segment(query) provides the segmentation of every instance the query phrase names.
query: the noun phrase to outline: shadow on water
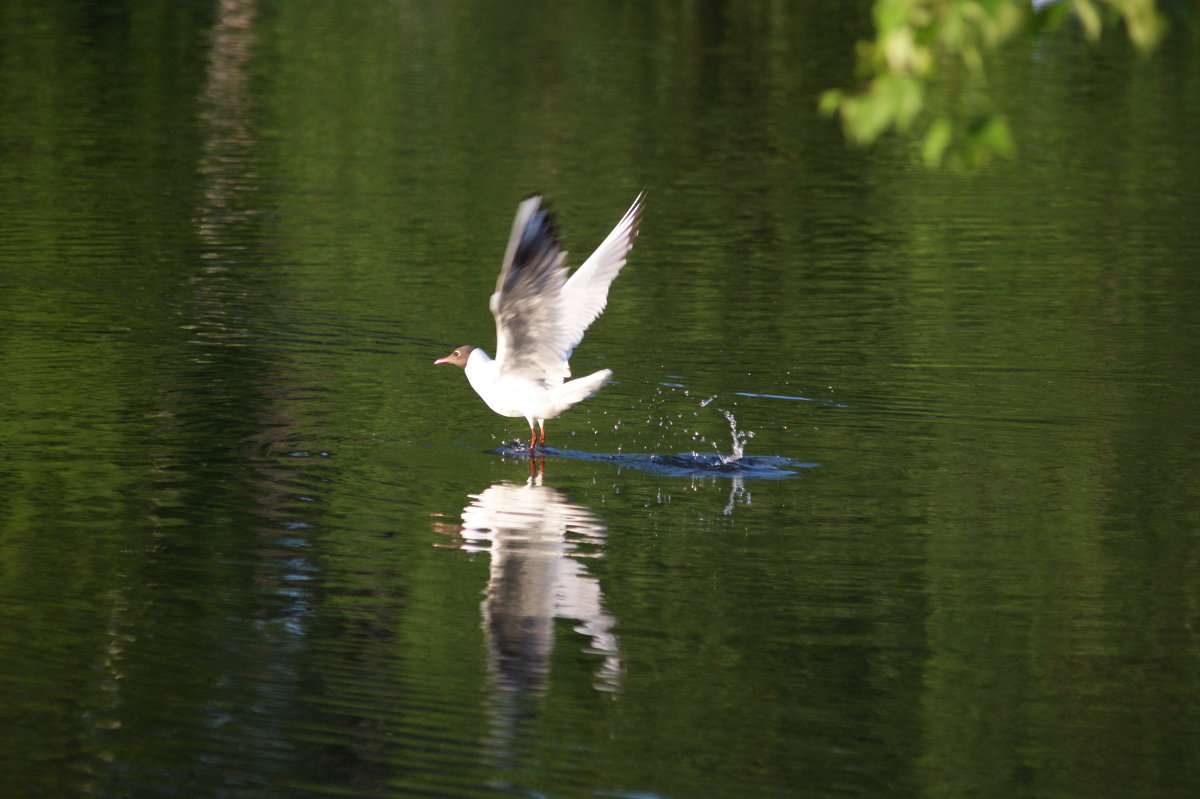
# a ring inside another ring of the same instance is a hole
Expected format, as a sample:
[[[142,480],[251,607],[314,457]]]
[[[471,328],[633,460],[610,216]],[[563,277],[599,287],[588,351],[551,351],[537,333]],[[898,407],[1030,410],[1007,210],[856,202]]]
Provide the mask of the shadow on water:
[[[745,443],[754,433],[747,431],[739,431],[733,413],[727,410],[721,411],[730,423],[732,446],[730,455],[693,451],[675,454],[641,453],[597,453],[548,447],[541,447],[534,453],[521,441],[508,442],[490,452],[509,458],[531,458],[535,454],[543,458],[555,458],[612,463],[670,477],[707,477],[741,479],[783,479],[795,476],[800,469],[815,468],[817,463],[800,461],[779,456],[749,456],[745,454]]]
[[[784,479],[796,476],[799,469],[816,468],[818,463],[799,461],[779,456],[745,456],[736,459],[717,453],[688,452],[675,454],[637,453],[594,453],[585,451],[540,447],[536,454],[540,457],[614,463],[622,467],[629,467],[670,477],[695,477],[700,476],[751,479]],[[512,442],[490,451],[508,458],[530,458],[529,448],[521,442]]]

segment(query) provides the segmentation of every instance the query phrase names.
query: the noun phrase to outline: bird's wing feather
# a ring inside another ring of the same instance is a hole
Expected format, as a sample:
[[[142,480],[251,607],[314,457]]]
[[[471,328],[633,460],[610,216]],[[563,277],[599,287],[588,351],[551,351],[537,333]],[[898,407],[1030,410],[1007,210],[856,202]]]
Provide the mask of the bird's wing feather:
[[[497,365],[501,375],[533,380],[559,381],[568,374],[566,336],[563,324],[562,293],[566,275],[564,264],[566,253],[562,250],[558,234],[548,213],[541,205],[541,197],[534,196],[522,202],[518,208],[495,291],[489,303],[497,325]]]
[[[622,219],[586,261],[567,280],[562,292],[562,315],[565,339],[564,357],[569,358],[571,352],[580,342],[587,328],[605,310],[609,287],[625,263],[638,231],[645,193],[641,192]]]

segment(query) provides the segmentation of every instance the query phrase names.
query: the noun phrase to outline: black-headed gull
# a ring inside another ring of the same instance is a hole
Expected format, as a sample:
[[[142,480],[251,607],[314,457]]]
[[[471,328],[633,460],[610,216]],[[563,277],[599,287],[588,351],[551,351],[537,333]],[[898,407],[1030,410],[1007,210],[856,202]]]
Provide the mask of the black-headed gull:
[[[434,364],[450,363],[462,367],[473,389],[495,413],[509,417],[524,417],[530,425],[530,451],[545,440],[544,424],[595,393],[610,379],[612,371],[606,368],[570,381],[569,357],[591,323],[605,310],[609,285],[621,270],[638,232],[644,197],[643,191],[594,253],[568,279],[563,250],[555,224],[538,195],[528,198],[519,205],[497,283],[489,303],[497,325],[496,359],[474,345],[463,345]]]

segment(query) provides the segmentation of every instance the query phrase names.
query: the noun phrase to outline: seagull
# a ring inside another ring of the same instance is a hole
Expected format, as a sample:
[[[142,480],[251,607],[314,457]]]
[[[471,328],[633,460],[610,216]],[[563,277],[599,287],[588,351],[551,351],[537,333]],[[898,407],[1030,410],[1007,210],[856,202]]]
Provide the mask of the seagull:
[[[525,199],[518,207],[495,290],[488,303],[497,325],[495,360],[479,347],[465,344],[433,363],[447,363],[462,367],[472,388],[493,411],[505,417],[525,417],[530,427],[530,453],[545,442],[545,420],[555,418],[598,391],[612,377],[608,368],[571,381],[568,360],[589,326],[606,307],[609,287],[625,263],[638,231],[645,193],[641,192],[610,234],[569,278],[557,228],[538,195]]]

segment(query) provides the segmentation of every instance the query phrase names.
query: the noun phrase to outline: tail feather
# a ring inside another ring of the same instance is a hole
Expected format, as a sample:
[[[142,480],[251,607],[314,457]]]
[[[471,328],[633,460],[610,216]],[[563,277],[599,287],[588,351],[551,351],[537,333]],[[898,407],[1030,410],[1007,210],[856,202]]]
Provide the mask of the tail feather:
[[[571,380],[563,384],[556,392],[559,402],[567,408],[594,395],[612,376],[612,371],[608,369],[603,369],[589,375]]]

